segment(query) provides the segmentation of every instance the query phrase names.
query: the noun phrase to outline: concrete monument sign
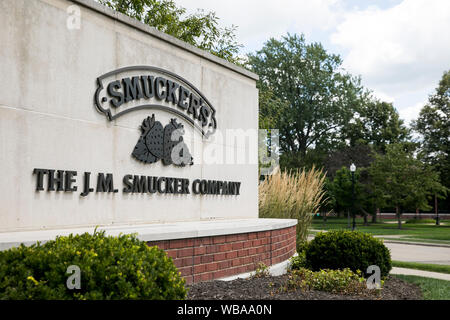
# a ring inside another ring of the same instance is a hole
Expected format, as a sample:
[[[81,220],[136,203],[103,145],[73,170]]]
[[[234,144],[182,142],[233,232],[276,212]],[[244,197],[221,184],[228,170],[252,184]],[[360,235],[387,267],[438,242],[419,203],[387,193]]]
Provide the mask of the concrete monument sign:
[[[253,270],[256,260],[274,264],[287,260],[295,251],[295,221],[258,219],[258,160],[257,155],[258,93],[255,85],[256,75],[89,0],[5,0],[0,2],[0,74],[0,161],[2,172],[0,183],[0,247],[4,249],[18,244],[49,240],[60,234],[92,231],[97,226],[112,234],[123,232],[137,232],[140,238],[167,249],[188,281],[219,278]],[[210,264],[216,261],[211,251],[235,252],[220,266]],[[204,269],[193,271],[193,265],[205,265]],[[193,260],[201,252],[209,258]],[[232,262],[235,255],[244,258],[239,262]]]

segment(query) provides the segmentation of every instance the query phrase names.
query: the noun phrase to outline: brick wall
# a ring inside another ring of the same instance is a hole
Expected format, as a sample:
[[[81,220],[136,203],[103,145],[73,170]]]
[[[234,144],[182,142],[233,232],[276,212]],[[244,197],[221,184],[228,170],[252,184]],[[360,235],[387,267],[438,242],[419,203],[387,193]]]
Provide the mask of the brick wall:
[[[262,262],[268,266],[276,264],[286,260],[295,254],[296,250],[296,226],[292,227],[268,231],[196,238],[158,241],[148,242],[149,247],[156,245],[167,252],[168,255],[173,259],[176,266],[188,283],[213,280],[243,273],[254,271],[257,267],[258,263]]]

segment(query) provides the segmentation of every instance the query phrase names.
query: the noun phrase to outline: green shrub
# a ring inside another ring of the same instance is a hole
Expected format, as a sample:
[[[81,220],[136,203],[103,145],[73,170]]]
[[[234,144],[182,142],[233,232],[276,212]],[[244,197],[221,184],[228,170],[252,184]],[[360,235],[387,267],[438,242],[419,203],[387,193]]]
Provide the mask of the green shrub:
[[[297,270],[303,268],[308,268],[307,260],[306,259],[306,255],[305,251],[300,251],[297,256],[292,257],[290,260],[290,270]]]
[[[308,246],[308,242],[306,241],[297,241],[296,244],[296,250],[299,255],[302,252],[306,252],[307,246]]]
[[[259,262],[256,267],[255,272],[251,274],[251,278],[262,278],[270,276],[270,274],[269,267],[265,264],[263,262]]]
[[[0,299],[123,299],[182,299],[186,297],[185,281],[179,274],[172,261],[163,250],[156,247],[148,247],[145,242],[140,241],[133,235],[121,235],[117,237],[105,236],[103,232],[96,232],[92,235],[87,233],[75,236],[59,237],[42,245],[38,243],[29,247],[23,245],[19,247],[0,252]],[[81,288],[69,290],[66,286],[67,279],[72,275],[66,271],[71,264],[79,267],[81,272]]]
[[[322,269],[340,269],[349,268],[356,273],[359,270],[365,273],[369,265],[375,265],[379,267],[381,272],[382,277],[387,276],[392,267],[390,253],[388,249],[381,240],[375,238],[369,234],[352,231],[331,231],[327,232],[320,232],[309,243],[306,250],[306,260],[311,269],[316,271]]]
[[[344,294],[359,294],[367,291],[367,288],[364,277],[362,277],[360,272],[354,272],[347,268],[342,270],[321,270],[317,272],[314,272],[305,268],[301,268],[298,270],[293,270],[289,275],[287,283],[287,289],[316,290]]]

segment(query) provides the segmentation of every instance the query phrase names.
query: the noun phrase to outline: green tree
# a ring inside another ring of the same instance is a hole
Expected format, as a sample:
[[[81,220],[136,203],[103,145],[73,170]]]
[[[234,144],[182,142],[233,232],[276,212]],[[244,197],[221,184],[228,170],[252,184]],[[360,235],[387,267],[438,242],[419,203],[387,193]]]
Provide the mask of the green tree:
[[[287,102],[281,99],[274,94],[274,92],[269,89],[261,90],[260,88],[259,93],[259,129],[275,129],[279,127],[282,116],[286,112],[288,107]]]
[[[445,194],[447,189],[439,183],[439,174],[432,167],[428,166],[416,158],[410,144],[392,144],[386,146],[386,154],[375,154],[375,159],[368,170],[371,178],[372,188],[379,204],[381,203],[383,207],[395,207],[398,220],[398,226],[401,230],[401,215],[405,209],[416,209],[427,210],[431,209],[428,203],[429,198],[435,194]]]
[[[351,119],[354,107],[362,102],[363,90],[358,79],[340,70],[342,61],[339,56],[329,53],[318,43],[307,44],[303,35],[286,35],[281,40],[271,39],[265,43],[262,49],[248,56],[248,67],[260,76],[258,85],[260,90],[273,92],[276,97],[287,102],[287,107],[278,120],[280,135],[280,146],[284,157],[289,158],[285,163],[290,167],[299,167],[303,165],[308,153],[312,150],[317,151],[310,158],[314,161],[318,158],[323,158],[323,150],[328,150],[341,140],[341,129]]]
[[[235,33],[236,26],[221,28],[218,23],[219,19],[214,12],[206,12],[199,10],[193,14],[186,15],[186,9],[176,5],[175,1],[169,0],[97,0],[102,4],[108,6],[114,10],[129,16],[161,31],[224,59],[236,64],[242,64],[243,60],[239,56],[239,50],[243,46],[236,41]]]
[[[364,168],[369,167],[374,158],[373,153],[373,146],[366,144],[357,144],[353,146],[343,146],[336,150],[332,150],[328,153],[327,157],[324,162],[324,166],[326,170],[327,175],[330,179],[334,179],[337,171],[344,167],[349,167],[351,163],[355,164],[357,168]]]
[[[331,183],[330,190],[333,196],[332,197],[335,201],[335,209],[339,212],[348,212],[352,213],[352,214],[356,212],[356,208],[361,207],[361,203],[363,200],[363,187],[359,181],[360,177],[361,169],[357,169],[355,172],[355,189],[354,196],[353,198],[352,182],[352,178],[350,170],[346,167],[342,167],[341,169],[336,171],[335,177]]]
[[[356,215],[362,215],[364,219],[364,225],[368,224],[368,216],[373,215],[373,221],[376,221],[376,212],[377,204],[375,194],[371,187],[370,181],[367,168],[361,167],[357,168],[355,172],[355,179],[354,196],[353,196],[351,172],[348,167],[342,167],[341,169],[336,171],[334,178],[331,183],[331,185],[327,190],[327,196],[334,199],[334,210],[338,212],[344,212],[346,211]]]
[[[331,150],[328,155],[324,163],[328,176],[333,179],[338,169],[347,166],[351,163],[355,163],[361,171],[358,181],[361,185],[361,191],[362,195],[361,200],[357,204],[357,212],[363,215],[365,224],[367,224],[367,217],[372,214],[372,221],[376,222],[377,205],[381,204],[371,183],[371,179],[366,169],[368,168],[374,159],[374,152],[382,153],[386,153],[386,146],[395,143],[407,142],[410,137],[410,131],[399,117],[398,113],[391,103],[386,103],[370,97],[365,104],[358,105],[352,118],[342,129],[345,140],[337,150]]]
[[[445,72],[434,94],[430,96],[428,104],[424,106],[420,112],[418,119],[414,121],[412,125],[415,131],[421,135],[420,146],[421,155],[428,164],[433,165],[440,174],[441,182],[448,188],[450,188],[450,70]],[[450,208],[450,199],[447,198],[447,207]]]
[[[371,99],[365,104],[359,105],[352,120],[343,129],[344,135],[348,140],[351,147],[361,144],[373,146],[375,151],[384,153],[388,144],[406,142],[410,137],[409,130],[404,124],[403,120],[400,119],[398,113],[391,103],[383,102],[375,99]]]

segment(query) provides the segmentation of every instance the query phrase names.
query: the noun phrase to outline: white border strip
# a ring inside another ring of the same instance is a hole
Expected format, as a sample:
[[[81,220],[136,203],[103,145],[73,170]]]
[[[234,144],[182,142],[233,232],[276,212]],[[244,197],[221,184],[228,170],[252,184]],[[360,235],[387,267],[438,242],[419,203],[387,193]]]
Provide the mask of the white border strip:
[[[105,231],[106,235],[117,236],[120,234],[131,234],[136,233],[138,238],[142,241],[157,241],[196,238],[211,236],[218,236],[254,232],[267,231],[291,227],[297,225],[297,220],[293,219],[236,219],[232,220],[222,220],[200,221],[180,222],[161,224],[129,225],[113,226],[102,226],[97,228],[98,231]],[[0,250],[4,250],[13,247],[17,247],[22,243],[28,246],[33,244],[39,241],[43,243],[54,239],[58,236],[66,236],[70,234],[94,233],[95,227],[80,228],[14,232],[0,233]]]

